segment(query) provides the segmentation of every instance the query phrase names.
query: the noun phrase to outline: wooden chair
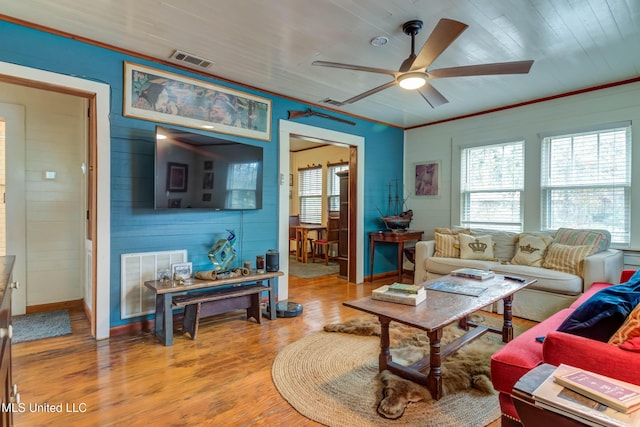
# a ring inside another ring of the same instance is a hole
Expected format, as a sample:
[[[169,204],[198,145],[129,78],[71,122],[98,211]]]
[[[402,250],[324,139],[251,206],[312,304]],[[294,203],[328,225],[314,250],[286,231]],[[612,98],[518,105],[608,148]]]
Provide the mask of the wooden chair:
[[[315,262],[316,257],[324,258],[325,262],[325,265],[328,265],[329,259],[329,254],[330,250],[333,245],[337,246],[339,242],[339,212],[330,212],[327,225],[326,235],[313,241],[312,256],[312,262]]]
[[[300,219],[299,215],[289,215],[289,243],[290,241],[289,249],[289,253],[297,255],[298,251],[298,244],[297,231],[295,227],[296,226],[300,225]],[[295,244],[294,250],[291,250],[291,241]]]

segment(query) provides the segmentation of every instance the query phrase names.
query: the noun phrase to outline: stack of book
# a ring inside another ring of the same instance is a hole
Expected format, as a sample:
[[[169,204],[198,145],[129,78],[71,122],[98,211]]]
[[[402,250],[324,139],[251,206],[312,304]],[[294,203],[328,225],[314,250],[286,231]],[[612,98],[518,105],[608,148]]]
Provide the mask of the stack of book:
[[[417,285],[397,283],[394,283],[390,285],[385,285],[372,291],[372,299],[415,306],[426,300],[426,292],[423,286]]]
[[[493,271],[470,268],[462,268],[451,271],[450,275],[480,280],[486,280],[495,277],[495,273]]]
[[[613,379],[584,370],[561,364],[533,393],[534,402],[538,406],[579,421],[590,426],[636,427],[640,426],[640,386]]]

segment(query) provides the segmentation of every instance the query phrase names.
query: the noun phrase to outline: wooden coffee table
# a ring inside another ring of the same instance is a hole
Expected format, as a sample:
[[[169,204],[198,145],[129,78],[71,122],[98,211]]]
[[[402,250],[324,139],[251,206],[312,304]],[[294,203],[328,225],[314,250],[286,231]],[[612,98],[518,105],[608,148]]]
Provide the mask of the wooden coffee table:
[[[443,359],[474,339],[488,332],[501,334],[503,342],[509,342],[513,337],[512,314],[512,299],[515,292],[535,282],[535,280],[521,282],[509,280],[500,275],[496,277],[483,281],[450,276],[446,276],[428,281],[423,284],[425,288],[438,281],[455,284],[461,286],[484,287],[488,288],[477,297],[427,289],[427,300],[416,307],[388,302],[373,300],[370,296],[342,303],[346,306],[378,316],[381,325],[379,365],[380,372],[388,370],[397,375],[426,386],[436,401],[442,397],[441,363]],[[390,352],[389,325],[392,320],[426,331],[430,341],[430,356],[409,366],[403,366],[392,361]],[[503,328],[499,329],[467,321],[468,315],[499,300],[504,300]],[[457,321],[468,332],[456,340],[441,348],[441,340],[444,327]],[[429,366],[428,374],[420,372]]]

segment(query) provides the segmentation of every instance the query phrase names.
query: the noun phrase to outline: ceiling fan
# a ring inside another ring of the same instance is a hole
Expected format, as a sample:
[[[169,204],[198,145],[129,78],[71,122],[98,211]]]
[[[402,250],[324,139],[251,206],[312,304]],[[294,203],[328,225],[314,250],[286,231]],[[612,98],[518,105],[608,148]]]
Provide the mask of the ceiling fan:
[[[402,28],[403,32],[411,37],[411,54],[402,63],[398,71],[325,61],[314,61],[312,65],[391,75],[394,80],[338,103],[339,106],[353,103],[397,84],[406,89],[416,89],[431,107],[435,108],[449,101],[429,83],[430,79],[454,77],[506,74],[524,74],[528,73],[534,61],[530,60],[498,63],[493,63],[426,70],[458,36],[469,27],[465,24],[451,19],[441,19],[432,32],[417,55],[415,53],[415,36],[420,33],[424,22],[420,20],[412,20],[404,23]]]

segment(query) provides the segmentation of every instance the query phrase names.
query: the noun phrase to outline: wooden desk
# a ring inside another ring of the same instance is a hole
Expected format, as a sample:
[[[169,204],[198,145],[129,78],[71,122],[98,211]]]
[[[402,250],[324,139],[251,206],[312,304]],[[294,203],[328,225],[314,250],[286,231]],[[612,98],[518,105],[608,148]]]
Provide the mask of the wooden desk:
[[[276,319],[276,310],[277,280],[273,280],[279,276],[283,276],[284,272],[267,272],[262,274],[257,274],[253,273],[247,276],[241,276],[229,279],[201,280],[193,278],[186,280],[184,285],[178,285],[174,286],[171,281],[165,282],[156,280],[144,282],[145,286],[153,291],[156,295],[155,322],[155,333],[165,346],[169,346],[173,344],[173,312],[172,301],[174,296],[185,294],[190,291],[200,290],[201,291],[227,287],[241,286],[253,283],[262,284],[266,279],[267,285],[264,292],[268,292],[268,306],[267,313],[271,321]]]
[[[369,233],[370,255],[370,270],[369,281],[373,282],[373,270],[374,264],[375,242],[392,243],[397,244],[398,281],[398,283],[402,281],[403,268],[402,266],[404,247],[405,242],[410,241],[417,241],[422,238],[423,232],[419,231],[406,230],[401,232],[381,231]]]
[[[306,244],[310,231],[315,231],[319,234],[327,230],[326,226],[319,224],[299,224],[301,225],[293,226],[296,230],[296,236],[297,240],[296,244],[297,250],[297,260],[307,264],[308,261],[308,252],[306,249]]]

